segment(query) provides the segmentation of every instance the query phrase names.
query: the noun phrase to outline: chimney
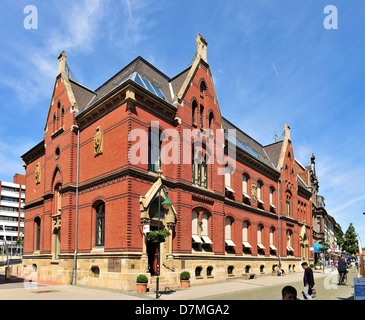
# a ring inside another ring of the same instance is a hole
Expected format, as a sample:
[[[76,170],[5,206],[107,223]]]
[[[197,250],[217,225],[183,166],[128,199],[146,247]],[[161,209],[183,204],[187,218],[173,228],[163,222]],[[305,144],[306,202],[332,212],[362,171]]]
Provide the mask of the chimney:
[[[66,71],[66,64],[67,56],[65,52],[66,51],[61,51],[63,52],[59,55],[58,60],[58,74],[63,73],[67,72]]]
[[[196,40],[197,50],[196,55],[206,62],[207,64],[207,46],[208,44],[206,40],[198,33]]]

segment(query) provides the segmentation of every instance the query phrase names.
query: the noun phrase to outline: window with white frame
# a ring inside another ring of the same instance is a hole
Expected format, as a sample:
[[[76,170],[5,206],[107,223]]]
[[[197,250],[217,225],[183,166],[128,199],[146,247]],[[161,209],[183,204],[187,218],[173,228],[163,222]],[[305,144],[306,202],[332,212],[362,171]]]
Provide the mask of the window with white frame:
[[[251,253],[250,250],[252,247],[249,242],[248,231],[249,233],[249,224],[245,221],[244,220],[242,227],[242,233],[243,245],[243,249],[244,253]]]
[[[232,240],[232,219],[229,217],[228,216],[225,220],[225,244],[227,249],[234,249],[232,248],[236,246]]]

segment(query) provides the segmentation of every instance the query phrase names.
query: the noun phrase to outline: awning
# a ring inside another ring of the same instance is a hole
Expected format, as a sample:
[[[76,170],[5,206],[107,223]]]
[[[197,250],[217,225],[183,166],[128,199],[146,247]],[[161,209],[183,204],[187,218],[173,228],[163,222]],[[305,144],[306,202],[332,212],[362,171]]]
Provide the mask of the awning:
[[[321,253],[322,251],[318,250],[323,247],[322,245],[318,243],[314,243],[314,253]]]
[[[252,248],[252,247],[248,242],[244,241],[243,242],[243,246],[246,248]]]
[[[289,251],[293,251],[294,253],[294,249],[292,247],[288,246],[287,249]]]
[[[258,199],[256,200],[262,204],[264,204],[264,202],[260,199]]]
[[[231,192],[234,193],[236,192],[231,188],[232,187],[226,186],[225,187],[226,190]]]
[[[237,246],[232,242],[234,241],[230,240],[225,239],[225,242],[227,246]]]
[[[195,243],[203,243],[201,239],[198,235],[192,235],[192,238]]]
[[[270,248],[272,250],[277,250],[277,248],[273,245],[271,243]]]
[[[203,236],[201,237],[204,242],[204,243],[209,244],[213,244],[213,243],[208,236]]]
[[[257,244],[257,245],[259,249],[265,249],[265,247],[260,243]]]
[[[251,199],[251,198],[247,193],[243,192],[243,196],[246,198]]]
[[[344,255],[342,256],[348,259],[357,259],[355,257],[348,255]]]
[[[274,206],[271,202],[270,206],[275,209],[276,209],[275,204]]]

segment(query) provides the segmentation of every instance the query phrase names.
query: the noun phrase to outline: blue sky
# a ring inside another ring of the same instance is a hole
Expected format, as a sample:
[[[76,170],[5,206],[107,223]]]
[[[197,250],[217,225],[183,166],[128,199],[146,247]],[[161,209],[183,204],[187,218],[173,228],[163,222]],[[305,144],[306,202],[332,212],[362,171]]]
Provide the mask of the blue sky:
[[[365,190],[364,186],[365,170],[365,84],[365,40],[363,36],[365,28],[365,5],[362,0],[343,1],[333,0],[227,0],[223,1],[129,0],[82,0],[78,1],[2,0],[0,15],[1,48],[0,53],[0,137],[0,180],[11,181],[15,172],[24,173],[20,156],[43,139],[43,132],[57,69],[57,57],[62,50],[66,51],[69,64],[77,81],[94,90],[140,54],[171,78],[188,66],[195,52],[195,37],[200,32],[208,42],[208,59],[213,75],[222,114],[263,145],[273,143],[275,132],[280,137],[286,122],[290,125],[295,157],[304,165],[309,165],[311,154],[315,153],[321,195],[325,197],[326,209],[346,231],[351,221],[365,244]],[[338,12],[338,29],[327,30],[322,23],[327,15],[323,9],[328,5],[336,5]],[[24,26],[26,5],[34,5],[38,11],[38,29],[27,30]]]

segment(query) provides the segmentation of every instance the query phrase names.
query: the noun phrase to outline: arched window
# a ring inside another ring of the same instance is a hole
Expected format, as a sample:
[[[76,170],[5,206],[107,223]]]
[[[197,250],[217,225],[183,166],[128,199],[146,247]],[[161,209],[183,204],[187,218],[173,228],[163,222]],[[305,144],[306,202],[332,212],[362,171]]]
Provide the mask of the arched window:
[[[225,240],[226,250],[229,251],[233,250],[233,247],[235,247],[235,245],[233,241],[232,240],[232,227],[233,223],[232,218],[228,217],[225,220]]]
[[[294,249],[292,247],[292,232],[293,231],[289,230],[287,232],[287,255],[293,255],[294,251]]]
[[[209,127],[210,131],[212,129],[213,119],[214,121],[214,116],[213,112],[210,112],[209,115]]]
[[[195,124],[196,118],[197,106],[198,108],[197,103],[195,99],[192,103],[192,123]]]
[[[103,203],[98,204],[95,209],[96,213],[96,225],[95,244],[97,246],[104,246],[105,225],[105,204]]]
[[[270,251],[273,255],[274,251],[277,251],[277,249],[274,244],[275,233],[275,229],[276,228],[272,227],[270,229]]]
[[[258,181],[257,184],[257,196],[258,206],[261,208],[263,208],[264,203],[262,199],[263,189],[263,183],[260,181]]]
[[[54,197],[54,211],[53,215],[57,215],[62,213],[62,197],[60,191],[62,187],[62,185],[61,184],[57,184],[55,188]]]
[[[249,223],[245,221],[244,220],[242,227],[242,231],[243,249],[244,253],[251,253],[250,249],[252,248],[252,247],[249,242]]]
[[[35,225],[35,247],[36,251],[38,251],[40,250],[40,246],[41,230],[41,221],[40,217],[36,217],[34,221]]]
[[[206,93],[204,92],[208,89],[207,88],[205,81],[201,81],[200,88],[200,92],[202,93]]]
[[[57,131],[56,130],[56,124],[57,120],[56,122],[57,119],[56,112],[53,116],[53,132]]]
[[[202,105],[200,105],[200,127],[203,128],[204,126],[204,106]]]
[[[149,130],[149,136],[148,155],[149,159],[148,166],[149,171],[157,172],[157,171],[161,166],[161,148],[162,142],[160,138],[160,133],[159,129],[155,127],[151,127]]]
[[[263,227],[260,223],[257,228],[257,243],[259,254],[261,250],[265,250],[265,248],[263,244],[262,243],[262,237]]]
[[[276,209],[276,206],[274,204],[274,195],[275,189],[272,187],[270,187],[269,192],[269,198],[270,206],[270,210],[272,210]]]
[[[61,125],[59,126],[63,127],[64,123],[64,112],[65,114],[64,108],[62,108],[61,113]]]
[[[288,192],[286,192],[286,216],[289,217],[290,217],[291,213],[291,194]]]

